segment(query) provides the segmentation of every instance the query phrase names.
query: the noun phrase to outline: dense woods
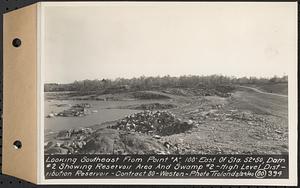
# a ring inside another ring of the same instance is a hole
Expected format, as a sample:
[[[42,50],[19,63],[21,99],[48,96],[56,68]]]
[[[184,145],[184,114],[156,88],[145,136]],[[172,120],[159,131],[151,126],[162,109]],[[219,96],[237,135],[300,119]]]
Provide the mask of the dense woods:
[[[163,88],[167,87],[188,88],[194,88],[202,86],[211,87],[218,85],[224,85],[247,84],[255,84],[278,83],[284,83],[288,81],[288,77],[286,76],[279,77],[275,76],[271,78],[244,77],[239,78],[220,75],[213,75],[209,76],[187,76],[173,77],[169,76],[159,77],[147,77],[143,76],[136,78],[127,79],[123,78],[118,78],[113,80],[109,79],[101,79],[89,80],[75,81],[72,83],[66,84],[50,83],[46,83],[44,87],[44,92],[65,91],[76,91],[80,92],[99,91],[105,92],[107,90],[113,91],[128,90],[143,90]]]

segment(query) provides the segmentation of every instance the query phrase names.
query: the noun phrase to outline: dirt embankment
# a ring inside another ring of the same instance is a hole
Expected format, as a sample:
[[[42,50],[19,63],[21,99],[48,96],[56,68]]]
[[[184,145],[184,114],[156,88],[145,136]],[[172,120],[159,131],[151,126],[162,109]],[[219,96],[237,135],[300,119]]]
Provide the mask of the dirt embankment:
[[[275,94],[288,95],[288,84],[287,82],[285,83],[272,83],[256,84],[248,84],[244,86],[246,86],[256,88],[264,92],[273,93]]]
[[[200,85],[200,86],[193,88],[167,88],[162,90],[163,93],[172,94],[172,95],[189,96],[189,97],[194,96],[212,96],[229,97],[231,94],[236,88],[235,86],[231,85],[217,85],[209,87],[208,87],[204,85]]]
[[[126,92],[106,94],[100,94],[102,95],[94,94],[83,94],[76,92],[49,92],[45,93],[45,99],[48,100],[89,100],[108,101],[112,101],[133,100],[148,100],[146,99],[157,100],[170,99],[170,97],[166,94],[161,92],[151,91],[137,91],[133,92]]]
[[[173,96],[184,96],[188,97],[195,96],[212,96],[229,97],[236,87],[232,85],[214,85],[209,87],[204,85],[199,85],[192,88],[184,88],[180,87],[174,88],[157,88],[153,90],[131,91],[126,90],[118,92],[107,92],[100,94],[95,91],[85,92],[84,93],[75,91],[69,92],[45,92],[45,99],[48,100],[94,100],[107,101],[130,100],[146,100],[150,99],[153,100],[157,99],[159,100],[168,99],[172,99]]]

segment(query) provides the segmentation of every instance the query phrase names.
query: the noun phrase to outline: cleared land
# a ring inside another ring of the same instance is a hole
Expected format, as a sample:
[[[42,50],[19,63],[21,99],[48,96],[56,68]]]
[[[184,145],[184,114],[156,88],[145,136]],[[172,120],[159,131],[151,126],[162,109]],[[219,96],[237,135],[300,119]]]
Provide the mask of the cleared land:
[[[259,90],[264,92],[284,95],[288,95],[288,88],[287,83],[271,83],[269,84],[249,84],[246,86],[250,87],[259,89]]]
[[[222,89],[211,90],[188,88],[169,88],[156,90],[137,92],[127,92],[115,94],[108,94],[96,96],[75,96],[77,100],[86,98],[90,99],[117,100],[135,100],[140,101],[140,104],[133,106],[121,106],[118,108],[140,109],[148,111],[133,114],[127,117],[117,120],[96,125],[87,125],[88,128],[61,131],[60,133],[54,133],[46,135],[45,149],[46,153],[85,153],[126,154],[236,154],[279,154],[288,152],[288,98],[281,94],[277,95],[248,87],[235,87],[235,89],[229,91]],[[158,103],[150,103],[144,104],[142,100],[151,98],[162,101]],[[58,94],[53,98],[66,99],[62,95]]]

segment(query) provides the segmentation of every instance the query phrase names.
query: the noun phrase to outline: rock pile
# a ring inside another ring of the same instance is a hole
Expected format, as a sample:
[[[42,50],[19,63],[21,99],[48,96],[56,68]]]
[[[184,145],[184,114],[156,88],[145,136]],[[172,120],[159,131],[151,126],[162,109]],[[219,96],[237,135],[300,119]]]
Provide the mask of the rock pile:
[[[217,106],[212,106],[211,109],[203,110],[205,109],[199,109],[192,111],[186,114],[192,119],[197,119],[202,121],[206,120],[221,121],[238,121],[245,122],[250,125],[254,125],[256,126],[262,124],[269,124],[268,120],[262,115],[255,114],[251,112],[246,111],[230,110],[224,110],[222,106],[223,105],[215,105]]]
[[[56,138],[46,142],[44,146],[45,150],[45,154],[154,154],[168,154],[168,148],[165,147],[162,142],[156,140],[153,136],[135,132],[129,132],[117,130],[115,129],[101,128],[97,130],[93,130],[89,128],[82,128],[80,129],[73,129],[66,131],[61,131],[56,137]]]
[[[76,104],[72,106],[68,109],[58,113],[51,113],[46,117],[48,118],[52,118],[56,116],[65,117],[80,117],[85,116],[90,114],[95,111],[91,111],[88,109],[92,107],[91,106],[89,103],[83,103],[79,104]]]
[[[210,88],[203,86],[204,87],[192,88],[170,88],[163,90],[164,93],[177,95],[184,96],[215,96],[226,97],[230,97],[233,90],[233,87],[227,86],[214,87]]]
[[[190,129],[194,126],[194,122],[192,120],[186,121],[184,121],[180,119],[175,117],[175,115],[169,112],[165,111],[152,111],[146,110],[146,111],[133,114],[122,119],[112,126],[110,128],[121,130],[150,134],[154,136],[159,139],[160,136],[164,136],[169,135],[181,133],[186,131]]]
[[[73,129],[63,130],[58,133],[56,137],[57,139],[61,140],[70,139],[70,138],[82,135],[87,135],[92,133],[93,132],[91,128],[80,128],[76,129]]]
[[[176,105],[170,104],[153,103],[152,103],[148,104],[142,104],[138,106],[134,107],[134,109],[141,110],[160,110],[169,109],[177,107]]]
[[[57,153],[64,154],[69,154],[78,153],[78,151],[84,147],[87,143],[88,138],[92,135],[93,131],[91,128],[80,128],[78,129],[74,129],[64,130],[59,132],[56,137],[56,141],[51,141],[47,143],[46,144],[44,148],[46,154],[59,154]]]

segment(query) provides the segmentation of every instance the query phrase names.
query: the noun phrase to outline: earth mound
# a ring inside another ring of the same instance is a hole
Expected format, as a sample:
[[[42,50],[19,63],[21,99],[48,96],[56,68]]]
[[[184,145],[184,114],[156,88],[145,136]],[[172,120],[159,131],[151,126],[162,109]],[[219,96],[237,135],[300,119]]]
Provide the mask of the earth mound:
[[[194,126],[194,122],[192,120],[186,121],[184,121],[180,119],[175,117],[175,115],[170,112],[164,111],[151,111],[147,110],[142,112],[137,113],[127,116],[123,119],[119,120],[115,125],[109,127],[114,129],[128,131],[132,132],[147,133],[147,134],[163,136],[176,134],[184,132],[190,129]]]
[[[169,154],[168,148],[161,142],[156,138],[149,135],[142,134],[134,132],[128,132],[114,129],[102,128],[96,130],[92,130],[88,128],[84,128],[76,130],[61,131],[55,140],[49,141],[45,146],[45,154],[155,154]]]

